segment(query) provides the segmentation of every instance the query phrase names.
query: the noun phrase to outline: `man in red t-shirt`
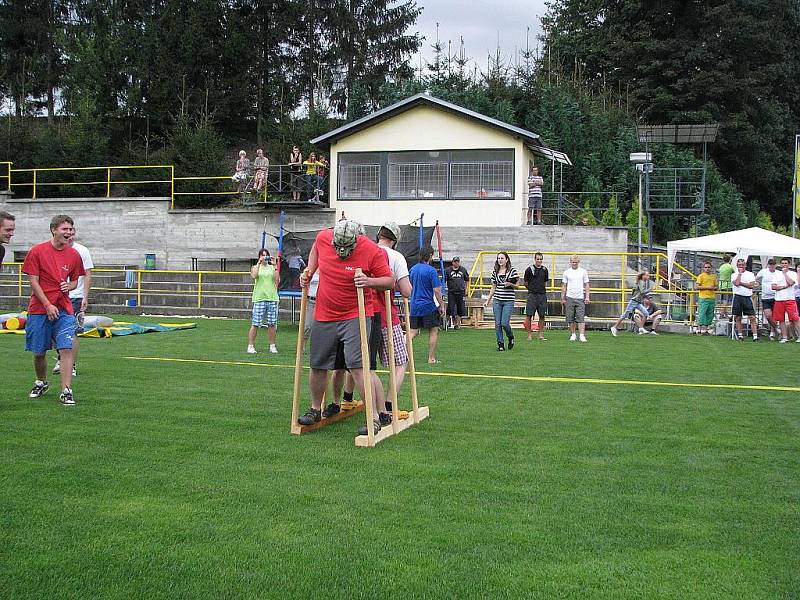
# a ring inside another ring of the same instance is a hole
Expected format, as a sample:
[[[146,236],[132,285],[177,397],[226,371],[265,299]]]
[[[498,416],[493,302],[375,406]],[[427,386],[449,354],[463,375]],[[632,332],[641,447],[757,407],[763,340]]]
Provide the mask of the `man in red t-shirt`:
[[[364,398],[364,381],[358,315],[358,298],[356,288],[391,289],[395,282],[385,254],[376,244],[360,233],[361,225],[354,221],[340,220],[334,228],[320,231],[311,250],[308,267],[301,276],[301,286],[306,287],[314,273],[319,269],[319,285],[317,289],[315,313],[310,338],[310,373],[309,382],[312,404],[308,412],[297,420],[300,425],[308,425],[320,421],[322,399],[327,383],[327,372],[336,368],[337,347],[342,343],[345,364],[354,378],[360,393]],[[374,294],[367,290],[364,295],[368,334],[375,309]],[[374,426],[376,432],[380,430],[377,405]],[[361,275],[355,272],[361,268]]]
[[[33,246],[26,256],[22,269],[29,277],[32,293],[28,308],[28,317],[26,325],[26,350],[34,354],[35,383],[29,394],[29,398],[38,398],[48,391],[46,352],[54,345],[61,355],[61,366],[60,377],[63,390],[58,400],[64,405],[71,406],[75,404],[71,385],[73,360],[73,344],[77,323],[68,293],[78,285],[78,278],[85,274],[80,254],[71,246],[70,242],[75,233],[73,220],[68,215],[58,215],[51,220],[50,229],[53,236],[51,240]]]

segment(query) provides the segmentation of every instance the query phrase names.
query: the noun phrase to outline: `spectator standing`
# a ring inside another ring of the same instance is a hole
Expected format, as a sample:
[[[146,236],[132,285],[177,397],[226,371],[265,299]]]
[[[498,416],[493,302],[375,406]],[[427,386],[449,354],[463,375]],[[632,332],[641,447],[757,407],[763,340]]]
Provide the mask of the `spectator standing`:
[[[585,335],[585,317],[586,307],[590,301],[590,289],[588,272],[580,266],[580,259],[576,254],[570,257],[570,267],[562,275],[561,303],[564,307],[566,320],[571,332],[569,341],[576,341],[576,324],[580,342],[587,342]]]
[[[732,257],[727,253],[723,255],[723,261],[718,270],[719,274],[720,306],[720,317],[727,317],[729,307],[731,303],[732,277],[735,270],[731,263]]]
[[[546,287],[549,280],[549,271],[543,264],[543,255],[540,251],[534,254],[534,266],[526,268],[523,279],[528,292],[525,313],[525,329],[527,333],[527,340],[532,340],[532,331],[531,327],[533,317],[538,313],[538,338],[541,342],[546,339],[544,335],[547,311],[547,298]]]
[[[794,287],[797,282],[797,274],[790,270],[790,260],[784,257],[780,262],[780,269],[776,271],[773,278],[772,287],[775,292],[775,301],[773,311],[773,317],[780,326],[781,336],[780,343],[786,343],[788,339],[788,332],[790,328],[796,337],[796,341],[800,342],[800,329],[798,325],[800,318],[794,296]],[[785,319],[789,321],[788,327]]]
[[[758,327],[753,304],[752,299],[753,290],[756,285],[756,279],[754,274],[750,271],[746,269],[746,261],[743,259],[738,259],[736,266],[737,270],[732,279],[732,289],[733,293],[732,312],[735,320],[735,324],[738,340],[743,340],[742,316],[747,315],[749,322],[754,342],[758,340]]]
[[[238,184],[238,190],[241,194],[246,188],[249,175],[250,165],[251,164],[244,150],[240,150],[238,159],[235,168],[235,173],[232,179]]]
[[[456,329],[460,328],[462,319],[467,316],[465,301],[466,290],[469,280],[469,276],[465,268],[461,266],[460,257],[457,256],[452,259],[450,269],[446,270],[445,280],[448,296],[447,311],[451,326]]]
[[[698,335],[711,335],[710,327],[714,320],[716,291],[718,286],[717,282],[717,278],[712,271],[712,265],[710,261],[703,262],[703,271],[697,278],[695,288],[698,292],[697,331]]]
[[[81,258],[78,252],[70,246],[74,231],[74,222],[68,215],[58,215],[51,220],[50,227],[52,239],[33,246],[26,257],[21,270],[29,276],[32,293],[28,308],[28,319],[26,325],[26,350],[33,353],[33,360],[36,379],[29,394],[29,398],[39,398],[48,391],[46,353],[55,343],[55,348],[61,352],[61,366],[60,375],[62,390],[59,400],[62,405],[69,406],[76,405],[72,389],[73,346],[77,322],[68,293],[78,285],[79,277],[84,274]]]
[[[315,153],[311,152],[307,160],[302,163],[305,171],[303,176],[305,184],[305,188],[308,195],[308,201],[312,201],[316,199],[316,194],[319,187],[319,183],[318,168],[320,164],[316,159]]]
[[[77,377],[77,359],[79,348],[79,339],[77,334],[83,333],[83,322],[89,301],[89,295],[92,283],[92,272],[94,265],[90,252],[87,247],[75,241],[77,236],[73,236],[70,242],[71,247],[77,251],[81,258],[84,271],[84,275],[79,277],[77,286],[69,294],[70,300],[73,308],[73,312],[76,316],[76,335],[73,342],[73,360],[72,375]],[[58,358],[53,370],[54,375],[60,373],[60,354],[57,349]]]
[[[292,253],[287,258],[287,264],[289,273],[290,287],[295,290],[299,289],[299,279],[301,271],[307,265],[299,253]]]
[[[441,293],[441,285],[436,270],[429,264],[433,255],[433,248],[425,245],[419,252],[420,259],[418,263],[412,267],[409,273],[412,289],[410,308],[410,314],[412,339],[416,337],[421,329],[429,330],[428,351],[428,363],[432,364],[440,362],[436,357],[439,327],[444,309]]]
[[[268,158],[264,156],[263,149],[259,148],[257,150],[257,155],[253,162],[253,166],[255,169],[254,188],[256,192],[260,192],[266,185],[268,176],[269,162]]]
[[[514,335],[510,325],[510,321],[514,306],[515,298],[515,291],[519,278],[516,269],[512,267],[509,255],[502,251],[497,254],[491,278],[492,286],[484,307],[492,303],[498,351],[505,351],[504,331],[508,339],[508,350],[514,349]]]
[[[775,299],[775,291],[772,287],[772,281],[776,271],[776,262],[774,258],[770,258],[767,262],[767,267],[761,269],[755,277],[761,289],[761,302],[763,313],[769,329],[769,340],[772,342],[779,333],[778,325],[773,316],[773,311]]]
[[[543,225],[542,216],[543,196],[542,187],[544,184],[543,178],[539,174],[538,167],[531,165],[528,180],[528,198],[527,221],[527,225],[533,225],[532,219],[535,210],[536,224]]]
[[[290,186],[292,193],[292,199],[299,202],[301,193],[301,181],[303,165],[303,157],[298,146],[294,145],[289,155],[288,163],[290,172]]]
[[[248,334],[247,354],[253,354],[257,353],[254,345],[259,327],[266,327],[269,341],[269,351],[274,354],[278,352],[276,345],[276,335],[278,316],[279,298],[277,290],[279,285],[279,275],[275,260],[271,257],[267,249],[262,248],[259,252],[257,262],[251,269],[251,277],[254,281],[254,286],[252,296],[253,303],[251,325]]]

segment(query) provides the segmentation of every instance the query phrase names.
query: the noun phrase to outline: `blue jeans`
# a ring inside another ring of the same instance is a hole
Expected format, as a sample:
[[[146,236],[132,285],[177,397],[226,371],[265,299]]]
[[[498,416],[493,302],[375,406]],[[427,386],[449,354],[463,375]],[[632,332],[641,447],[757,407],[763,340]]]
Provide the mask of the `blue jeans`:
[[[504,342],[503,332],[504,330],[509,340],[513,338],[513,333],[510,325],[510,321],[514,306],[514,300],[501,301],[495,299],[492,304],[495,323],[496,335],[498,344]]]

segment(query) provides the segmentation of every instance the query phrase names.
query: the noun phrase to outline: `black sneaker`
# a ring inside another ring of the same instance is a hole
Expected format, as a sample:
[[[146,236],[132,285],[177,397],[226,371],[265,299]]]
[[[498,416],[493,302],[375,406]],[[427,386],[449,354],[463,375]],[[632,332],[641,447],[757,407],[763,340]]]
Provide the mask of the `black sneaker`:
[[[319,422],[321,419],[321,411],[310,408],[304,415],[298,418],[298,423],[301,425],[310,425]]]
[[[331,403],[322,411],[322,417],[327,418],[335,415],[339,413],[341,409],[340,405],[336,403]]]
[[[38,398],[44,395],[48,391],[49,387],[48,382],[44,381],[44,382],[37,380],[34,385],[29,394],[29,398],[33,399]]]
[[[498,345],[497,350],[501,352],[505,351],[505,348],[504,343],[500,342],[498,342],[497,347]]]
[[[392,415],[388,413],[380,413],[379,416],[379,421],[381,426],[384,427],[390,425],[392,422]]]
[[[510,337],[508,340],[508,349],[511,350],[514,348],[514,337]]]
[[[379,420],[374,420],[373,422],[374,434],[378,434],[382,427]],[[368,435],[367,425],[363,425],[358,430],[358,435]]]
[[[60,394],[59,401],[62,405],[69,406],[73,406],[76,404],[73,395],[72,390],[66,387],[63,392]]]

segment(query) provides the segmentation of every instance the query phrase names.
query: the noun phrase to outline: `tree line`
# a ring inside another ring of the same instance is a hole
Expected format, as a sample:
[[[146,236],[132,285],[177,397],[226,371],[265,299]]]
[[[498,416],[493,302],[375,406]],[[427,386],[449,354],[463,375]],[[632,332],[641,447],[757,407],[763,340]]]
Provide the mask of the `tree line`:
[[[635,135],[636,124],[720,122],[720,139],[712,145],[705,216],[691,222],[681,217],[661,217],[653,224],[657,241],[678,236],[692,227],[698,234],[789,221],[793,140],[800,106],[796,81],[800,65],[799,0],[663,0],[658,3],[623,0],[605,4],[594,0],[553,0],[542,21],[544,34],[537,45],[509,56],[499,52],[480,60],[465,55],[463,40],[455,51],[438,39],[425,44],[430,57],[422,71],[413,69],[410,59],[424,41],[412,32],[421,10],[413,0],[230,0],[101,2],[86,0],[0,0],[0,97],[7,110],[0,131],[0,155],[22,165],[138,164],[165,161],[187,174],[211,175],[228,173],[230,152],[243,143],[266,144],[268,154],[282,163],[290,147],[414,93],[426,91],[450,101],[540,134],[550,147],[567,152],[575,164],[563,171],[565,190],[596,192],[589,204],[609,208],[602,191],[620,192],[622,202],[603,216],[605,222],[634,222],[638,179],[628,160],[628,152],[643,150]],[[701,164],[696,147],[654,146],[657,166],[694,167]]]

